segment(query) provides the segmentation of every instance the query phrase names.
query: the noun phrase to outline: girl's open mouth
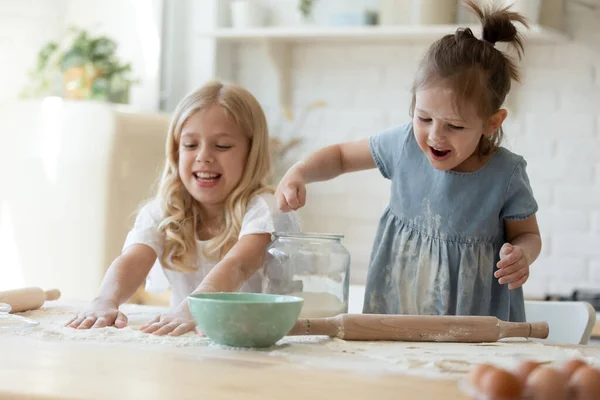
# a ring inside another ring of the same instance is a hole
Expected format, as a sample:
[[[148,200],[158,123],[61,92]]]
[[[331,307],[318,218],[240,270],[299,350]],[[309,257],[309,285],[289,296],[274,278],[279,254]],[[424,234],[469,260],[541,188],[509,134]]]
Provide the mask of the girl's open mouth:
[[[451,151],[449,150],[439,149],[429,146],[432,154],[435,159],[440,160],[447,158]]]
[[[200,172],[196,172],[192,174],[196,180],[201,187],[211,187],[215,186],[218,182],[221,176],[221,174],[216,173]]]

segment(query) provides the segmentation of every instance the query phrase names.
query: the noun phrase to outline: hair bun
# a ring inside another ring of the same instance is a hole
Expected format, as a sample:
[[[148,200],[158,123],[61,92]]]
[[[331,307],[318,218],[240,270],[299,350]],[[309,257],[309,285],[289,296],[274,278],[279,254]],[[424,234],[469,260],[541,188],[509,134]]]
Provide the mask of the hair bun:
[[[514,23],[519,23],[528,28],[527,21],[525,17],[518,13],[510,11],[510,6],[501,6],[490,4],[483,7],[478,5],[472,0],[466,0],[467,7],[477,16],[481,23],[482,27],[482,31],[481,40],[493,45],[499,42],[505,42],[513,45],[521,57],[523,50],[523,39],[517,28]]]

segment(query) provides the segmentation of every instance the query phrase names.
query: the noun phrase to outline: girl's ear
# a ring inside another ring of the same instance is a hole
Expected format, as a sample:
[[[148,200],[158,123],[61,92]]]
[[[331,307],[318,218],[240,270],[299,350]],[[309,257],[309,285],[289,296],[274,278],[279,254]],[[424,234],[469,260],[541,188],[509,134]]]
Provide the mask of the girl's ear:
[[[492,134],[498,130],[506,118],[507,116],[507,109],[500,109],[493,114],[488,121],[484,129],[484,135],[488,136]]]

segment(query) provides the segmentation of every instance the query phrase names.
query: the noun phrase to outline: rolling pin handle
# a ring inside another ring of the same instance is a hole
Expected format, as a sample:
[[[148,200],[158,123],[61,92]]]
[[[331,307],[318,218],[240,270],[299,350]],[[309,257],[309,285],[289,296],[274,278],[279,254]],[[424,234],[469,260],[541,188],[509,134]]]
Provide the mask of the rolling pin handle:
[[[46,291],[45,292],[45,296],[46,300],[50,300],[51,301],[60,299],[61,293],[59,289],[51,289]]]
[[[529,337],[541,339],[547,339],[547,338],[549,334],[549,327],[548,323],[544,322],[533,322],[531,323],[530,324],[530,333]]]

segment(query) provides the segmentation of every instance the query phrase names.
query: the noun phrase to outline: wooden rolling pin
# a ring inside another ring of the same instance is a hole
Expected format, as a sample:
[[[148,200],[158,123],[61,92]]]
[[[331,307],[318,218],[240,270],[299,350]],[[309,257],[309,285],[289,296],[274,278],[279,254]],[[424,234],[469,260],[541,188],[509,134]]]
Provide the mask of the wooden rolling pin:
[[[11,307],[11,313],[15,313],[20,312],[38,309],[43,305],[46,300],[55,300],[59,299],[61,294],[58,289],[53,289],[45,291],[38,287],[29,287],[24,288],[0,292],[0,303],[8,303]]]
[[[483,316],[431,316],[360,314],[341,314],[335,317],[308,319],[299,319],[288,335],[325,335],[346,340],[391,341],[448,342],[467,342],[471,343],[494,342],[500,339],[510,337],[539,338],[544,339],[548,337],[549,329],[547,322],[522,323],[505,322],[495,317]]]

